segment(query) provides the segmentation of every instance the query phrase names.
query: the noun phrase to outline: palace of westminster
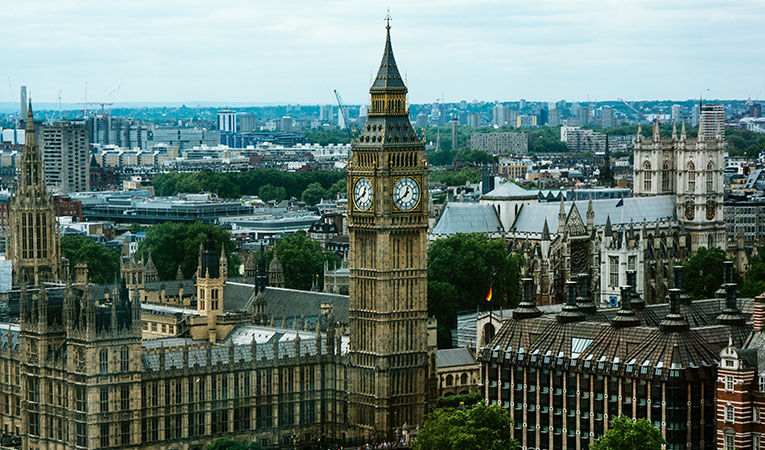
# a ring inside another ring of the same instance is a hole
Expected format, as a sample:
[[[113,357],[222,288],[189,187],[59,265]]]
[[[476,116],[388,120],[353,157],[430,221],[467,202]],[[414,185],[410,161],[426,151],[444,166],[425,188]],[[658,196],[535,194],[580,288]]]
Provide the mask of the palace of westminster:
[[[246,257],[242,277],[229,277],[226,257],[210,239],[200,247],[195,279],[159,280],[154,264],[123,253],[120,283],[112,287],[91,284],[84,263],[62,259],[53,201],[46,189],[30,102],[17,191],[9,206],[8,259],[12,260],[12,290],[0,300],[0,414],[3,444],[27,449],[107,448],[201,449],[219,437],[258,442],[265,447],[324,448],[343,442],[398,441],[415,435],[438,391],[435,324],[427,312],[428,179],[424,143],[410,124],[405,83],[395,63],[388,26],[383,58],[372,86],[368,119],[354,143],[348,167],[349,296],[287,290],[278,256],[266,267],[264,258]],[[661,430],[670,448],[760,448],[760,408],[765,408],[765,357],[757,359],[765,339],[765,297],[738,300],[730,264],[717,299],[693,301],[682,292],[682,276],[675,266],[691,249],[724,241],[719,195],[722,146],[719,140],[686,140],[685,133],[662,141],[655,127],[653,139],[637,139],[635,157],[637,199],[624,206],[654,210],[655,224],[633,224],[590,201],[583,218],[575,202],[557,209],[529,204],[515,210],[513,235],[507,236],[509,247],[526,253],[522,302],[510,317],[477,316],[477,383],[487,402],[505,407],[514,418],[513,434],[524,448],[584,449],[609,427],[609,416],[645,417]],[[597,277],[611,271],[611,259],[624,262],[634,255],[637,264],[624,267],[626,283]],[[536,305],[565,297],[566,304],[558,314],[544,314]],[[602,288],[620,299],[619,307],[603,307]],[[697,186],[693,165],[707,169]],[[668,292],[670,304],[654,304]]]

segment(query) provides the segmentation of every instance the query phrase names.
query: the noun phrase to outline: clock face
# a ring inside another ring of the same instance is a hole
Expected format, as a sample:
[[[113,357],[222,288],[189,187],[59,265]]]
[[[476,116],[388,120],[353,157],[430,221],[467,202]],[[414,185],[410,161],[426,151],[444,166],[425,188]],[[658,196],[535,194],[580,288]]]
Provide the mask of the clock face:
[[[354,204],[358,210],[365,211],[371,207],[373,198],[373,191],[371,181],[367,178],[359,178],[354,185],[353,194]]]
[[[419,186],[415,180],[409,177],[405,177],[398,180],[395,185],[393,191],[393,198],[395,206],[402,211],[409,211],[415,208],[419,204],[420,198],[420,190]]]

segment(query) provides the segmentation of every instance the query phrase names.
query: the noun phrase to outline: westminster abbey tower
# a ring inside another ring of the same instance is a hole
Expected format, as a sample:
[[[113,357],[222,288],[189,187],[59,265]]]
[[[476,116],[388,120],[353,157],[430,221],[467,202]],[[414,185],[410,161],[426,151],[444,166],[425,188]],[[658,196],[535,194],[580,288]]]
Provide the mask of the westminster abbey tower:
[[[389,23],[384,52],[378,73],[370,89],[371,105],[367,122],[352,145],[352,155],[348,169],[350,256],[350,355],[349,399],[352,424],[359,425],[361,435],[379,439],[393,436],[398,429],[423,423],[425,410],[428,370],[427,335],[427,225],[428,187],[424,143],[414,130],[408,117],[407,88],[396,65],[392,49]]]

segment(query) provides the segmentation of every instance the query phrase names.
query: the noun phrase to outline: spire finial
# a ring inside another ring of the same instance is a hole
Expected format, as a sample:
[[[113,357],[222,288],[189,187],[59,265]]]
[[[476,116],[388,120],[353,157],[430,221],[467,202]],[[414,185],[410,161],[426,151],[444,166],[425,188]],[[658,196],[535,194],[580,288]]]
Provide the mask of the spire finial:
[[[34,118],[32,108],[31,99],[30,97],[28,104],[27,118],[26,127],[26,132],[29,133],[34,133]]]
[[[392,27],[390,27],[390,22],[392,19],[391,15],[390,14],[390,10],[389,6],[386,10],[386,14],[385,18],[386,24],[386,30],[388,30]]]

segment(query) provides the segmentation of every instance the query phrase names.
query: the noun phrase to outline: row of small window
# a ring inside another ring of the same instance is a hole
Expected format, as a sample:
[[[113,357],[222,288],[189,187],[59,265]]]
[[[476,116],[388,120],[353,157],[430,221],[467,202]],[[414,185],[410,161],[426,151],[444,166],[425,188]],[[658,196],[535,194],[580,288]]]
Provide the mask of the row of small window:
[[[444,385],[447,386],[452,386],[455,382],[455,381],[462,385],[466,385],[468,382],[468,374],[464,373],[457,377],[450,374],[445,377],[444,381]]]
[[[0,371],[2,371],[2,379],[5,384],[8,384],[12,382],[17,386],[20,384],[20,379],[19,364],[11,364],[9,360],[5,360],[0,366]]]
[[[724,435],[724,441],[723,450],[735,450],[740,447],[736,447],[735,440],[735,435],[729,433]],[[762,437],[758,434],[754,433],[752,436],[752,450],[762,450]]]
[[[130,358],[128,346],[124,346],[117,351],[115,351],[114,360],[111,364],[119,363],[119,369],[121,372],[125,372],[129,370],[129,364]],[[99,373],[108,375],[110,367],[109,354],[109,349],[104,348],[99,351]]]
[[[735,407],[729,403],[725,405],[724,413],[725,411],[725,422],[731,423],[735,423]],[[759,407],[752,407],[752,423],[761,423],[761,412]]]
[[[156,333],[158,332],[164,334],[175,335],[177,329],[177,325],[153,322],[146,321],[144,320],[142,325],[143,331],[150,331]]]

